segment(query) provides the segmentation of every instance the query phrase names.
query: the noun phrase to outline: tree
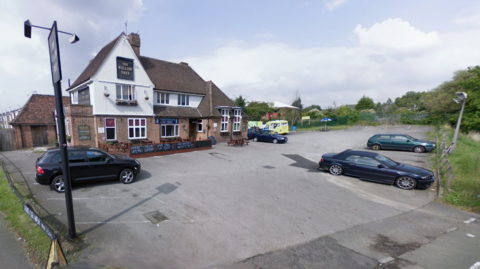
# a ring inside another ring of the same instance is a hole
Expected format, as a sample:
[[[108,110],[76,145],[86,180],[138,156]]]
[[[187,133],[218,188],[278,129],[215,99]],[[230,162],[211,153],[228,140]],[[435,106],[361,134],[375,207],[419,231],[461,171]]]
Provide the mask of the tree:
[[[269,103],[264,102],[260,102],[252,101],[247,104],[244,109],[245,113],[246,113],[250,116],[252,121],[260,121],[262,116],[266,114],[267,113],[273,113],[274,109],[267,104]]]
[[[291,105],[296,107],[300,109],[300,112],[303,108],[303,105],[301,100],[299,91],[298,90],[294,93],[294,97]]]
[[[242,99],[242,95],[240,95],[232,101],[234,101],[234,102],[238,107],[245,108],[246,104],[246,101],[243,97]]]
[[[370,109],[374,109],[375,108],[375,104],[372,98],[366,97],[365,95],[360,99],[355,107],[356,110]]]
[[[313,104],[303,109],[302,112],[307,112],[313,109],[316,109],[320,111],[322,110],[320,105],[317,105]]]
[[[425,108],[423,101],[426,94],[425,92],[416,92],[410,91],[401,97],[397,98],[396,98],[394,103],[400,108],[405,108],[410,109],[415,111],[424,110]]]

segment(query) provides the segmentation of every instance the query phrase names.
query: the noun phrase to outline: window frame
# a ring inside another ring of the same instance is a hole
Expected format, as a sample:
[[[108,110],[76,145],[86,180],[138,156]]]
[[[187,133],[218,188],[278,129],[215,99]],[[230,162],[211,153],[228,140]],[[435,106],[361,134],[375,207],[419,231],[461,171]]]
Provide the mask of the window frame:
[[[147,122],[146,118],[128,118],[127,121],[128,138],[131,139],[146,139],[147,137]],[[133,138],[130,134],[130,130],[133,129],[133,134],[134,134]],[[136,135],[136,130],[138,127],[139,131],[139,136]],[[133,126],[130,125],[130,120],[134,121],[133,122]],[[145,125],[143,126],[141,125],[142,121],[145,121]],[[144,129],[144,136],[140,135],[142,134],[142,129]],[[139,124],[140,125],[136,125],[136,120],[138,120]]]
[[[228,109],[221,109],[221,116],[222,114],[221,123],[221,132],[228,132],[229,118],[230,118],[229,111]]]
[[[166,138],[179,137],[180,130],[179,125],[180,124],[162,124],[160,127],[160,134],[161,138]],[[168,136],[163,134],[166,134],[166,130],[167,126],[173,126],[173,136]]]
[[[190,106],[189,103],[189,95],[182,94],[178,94],[177,97],[178,100],[177,103],[178,106]]]
[[[135,101],[137,100],[137,96],[136,89],[135,85],[127,84],[115,84],[116,86],[116,93],[115,91],[116,96],[116,100],[129,101]],[[127,98],[126,98],[123,96],[124,92],[124,87],[128,87],[127,92]],[[119,88],[120,89],[120,96],[119,94]],[[120,87],[120,88],[118,87],[119,85]]]
[[[157,104],[169,105],[170,103],[169,93],[157,92]]]
[[[115,141],[117,140],[116,131],[116,118],[105,118],[105,137],[106,141]],[[108,139],[108,133],[107,129],[114,129],[114,139]],[[114,127],[107,127],[107,120],[111,120],[109,119],[113,119],[114,123]]]
[[[242,118],[241,113],[241,109],[234,109],[234,118],[233,127],[233,131],[237,132],[241,131],[241,122]]]
[[[203,132],[203,120],[199,119],[201,120],[197,120],[197,124],[196,128],[197,132]]]

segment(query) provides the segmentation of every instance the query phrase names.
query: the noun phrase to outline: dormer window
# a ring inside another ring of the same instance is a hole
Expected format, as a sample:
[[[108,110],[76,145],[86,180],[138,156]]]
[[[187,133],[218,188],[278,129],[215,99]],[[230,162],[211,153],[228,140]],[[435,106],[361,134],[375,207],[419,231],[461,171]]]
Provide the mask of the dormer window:
[[[167,93],[157,93],[157,103],[160,104],[169,104],[169,94]]]
[[[240,131],[241,119],[242,118],[241,114],[241,110],[239,109],[235,109],[234,112],[234,117],[233,130],[234,132],[238,132]]]
[[[228,127],[229,117],[229,110],[227,109],[221,109],[221,113],[222,117],[221,122],[221,132],[228,132]]]
[[[178,97],[178,106],[189,106],[189,96],[187,95],[183,95],[179,94]]]

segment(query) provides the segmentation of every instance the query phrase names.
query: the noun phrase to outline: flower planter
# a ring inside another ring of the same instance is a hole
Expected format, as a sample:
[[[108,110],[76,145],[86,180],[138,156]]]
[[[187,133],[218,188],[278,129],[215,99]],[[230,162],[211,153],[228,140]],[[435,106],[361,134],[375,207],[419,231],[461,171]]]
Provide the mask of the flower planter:
[[[138,104],[136,100],[116,100],[116,105],[133,106],[137,106]]]

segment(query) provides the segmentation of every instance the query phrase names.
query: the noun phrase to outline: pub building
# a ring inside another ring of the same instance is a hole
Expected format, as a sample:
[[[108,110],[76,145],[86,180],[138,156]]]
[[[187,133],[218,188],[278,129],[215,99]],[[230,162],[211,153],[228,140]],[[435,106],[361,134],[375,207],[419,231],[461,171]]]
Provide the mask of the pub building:
[[[217,143],[247,138],[247,122],[250,117],[246,114],[211,81],[205,81],[186,63],[173,63],[140,55],[140,36],[132,32],[127,38],[124,32],[108,44],[104,46],[75,81],[67,90],[70,94],[71,104],[65,105],[66,133],[71,146],[83,145],[95,147],[104,144],[126,143],[137,144],[150,141],[157,143],[167,142],[172,140],[199,141],[214,137]]]

